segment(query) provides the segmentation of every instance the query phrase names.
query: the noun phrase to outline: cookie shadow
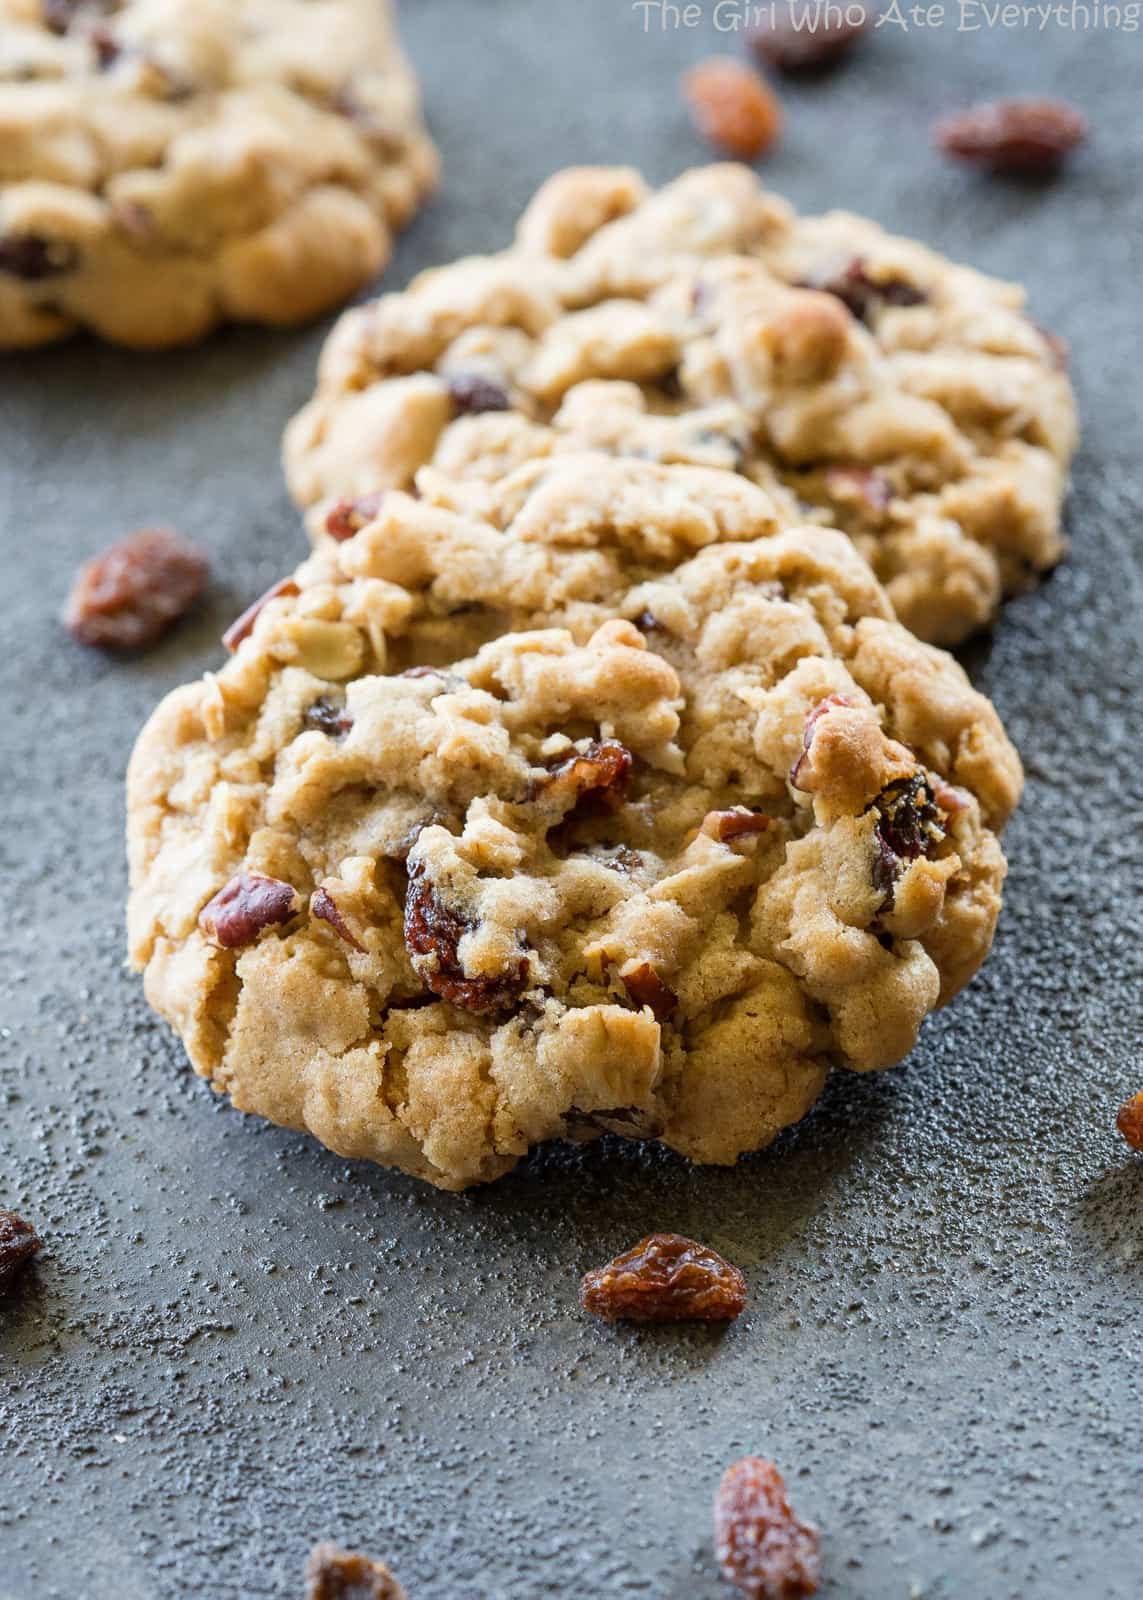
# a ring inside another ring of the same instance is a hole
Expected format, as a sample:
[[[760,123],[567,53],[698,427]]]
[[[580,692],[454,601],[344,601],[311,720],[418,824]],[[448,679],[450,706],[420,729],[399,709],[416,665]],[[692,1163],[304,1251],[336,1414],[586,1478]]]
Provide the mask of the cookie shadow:
[[[1114,1266],[1143,1275],[1143,1160],[1126,1152],[1122,1162],[1104,1171],[1082,1192],[1073,1209],[1075,1227],[1093,1249]]]

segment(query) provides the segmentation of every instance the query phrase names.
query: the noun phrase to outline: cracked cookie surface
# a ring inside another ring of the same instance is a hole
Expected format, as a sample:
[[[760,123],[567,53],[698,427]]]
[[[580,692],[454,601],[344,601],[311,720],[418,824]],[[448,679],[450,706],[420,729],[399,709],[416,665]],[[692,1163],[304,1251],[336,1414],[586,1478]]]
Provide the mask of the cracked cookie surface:
[[[417,83],[400,48],[388,0],[0,0],[0,346],[25,347],[56,341],[82,328],[129,347],[158,348],[194,341],[221,321],[300,323],[343,301],[381,270],[390,253],[391,231],[406,221],[435,180],[436,154],[421,121]]]
[[[743,478],[714,470],[585,456],[526,462],[495,485],[427,481],[422,499],[393,491],[349,538],[328,541],[242,625],[226,666],[164,700],[137,743],[129,771],[130,947],[152,1005],[180,1031],[195,1067],[240,1108],[310,1132],[341,1154],[378,1160],[450,1189],[499,1177],[539,1141],[613,1133],[660,1140],[697,1161],[725,1163],[763,1145],[810,1108],[831,1068],[882,1069],[908,1053],[925,1016],[970,978],[991,945],[1005,867],[996,835],[1019,796],[1021,768],[993,709],[946,654],[916,641],[893,619],[884,592],[844,535],[816,527],[781,529],[771,496]]]
[[[426,466],[485,481],[528,458],[582,450],[726,468],[767,487],[788,524],[813,520],[843,529],[869,560],[904,624],[930,642],[954,644],[992,620],[1003,597],[1027,587],[1063,554],[1060,514],[1076,432],[1074,401],[1058,344],[1028,319],[1020,287],[983,276],[847,212],[802,218],[743,167],[698,168],[655,193],[628,169],[572,169],[549,180],[525,213],[512,249],[425,272],[405,291],[346,313],[324,348],[315,396],[288,428],[283,452],[290,489],[320,535],[332,501],[413,485]]]

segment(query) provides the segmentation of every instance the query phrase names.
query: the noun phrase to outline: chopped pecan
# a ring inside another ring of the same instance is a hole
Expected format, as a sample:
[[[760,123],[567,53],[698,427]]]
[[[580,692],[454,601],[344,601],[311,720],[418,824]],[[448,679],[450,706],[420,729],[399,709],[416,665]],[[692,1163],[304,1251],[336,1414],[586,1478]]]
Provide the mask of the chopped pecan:
[[[297,595],[300,591],[296,582],[291,578],[284,578],[273,585],[238,617],[227,629],[222,636],[222,643],[229,652],[234,653],[242,642],[252,633],[261,611],[272,600],[281,596]]]
[[[534,796],[554,799],[564,807],[564,821],[594,815],[606,815],[617,811],[625,801],[630,785],[634,758],[625,746],[614,740],[592,741],[584,748],[556,761],[533,791]]]
[[[724,1473],[714,1504],[715,1554],[723,1578],[751,1600],[794,1600],[817,1593],[820,1581],[819,1535],[816,1528],[798,1518],[791,1508],[783,1479],[774,1464],[756,1457],[747,1457],[731,1465]]]
[[[729,844],[740,837],[759,834],[767,830],[772,820],[768,814],[735,807],[731,810],[710,812],[704,819],[701,830],[721,842]]]
[[[824,698],[814,706],[806,716],[803,737],[803,751],[791,768],[788,776],[791,787],[798,788],[801,770],[811,746],[818,721],[831,710],[838,707],[850,707],[853,703],[847,695],[835,693]]]
[[[385,497],[385,491],[381,490],[368,495],[351,498],[345,497],[338,500],[326,515],[324,526],[327,534],[338,542],[346,542],[376,517]]]
[[[320,732],[333,739],[341,739],[353,728],[353,721],[342,705],[326,695],[322,695],[312,702],[304,714],[303,722],[305,729]]]
[[[323,1543],[313,1549],[306,1565],[307,1600],[405,1600],[405,1591],[385,1566],[358,1553],[346,1551],[331,1543]]]
[[[512,408],[509,393],[503,385],[479,373],[473,372],[461,372],[452,374],[445,380],[456,416],[506,411]]]
[[[873,11],[863,9],[858,17],[856,7],[822,6],[789,0],[787,12],[766,16],[765,8],[759,8],[764,18],[750,32],[747,43],[761,62],[789,74],[822,72],[832,68],[848,55],[873,21]]]
[[[586,1273],[580,1286],[579,1299],[582,1309],[607,1321],[626,1320],[657,1323],[688,1321],[725,1322],[734,1320],[745,1307],[746,1285],[742,1273],[715,1251],[681,1235],[661,1233],[648,1236],[604,1266]]]
[[[416,971],[428,988],[453,1005],[480,1014],[504,1009],[514,1004],[527,984],[530,964],[523,952],[502,974],[468,977],[457,954],[460,941],[473,924],[443,903],[437,894],[423,862],[415,862],[409,872],[404,919],[404,938]]]
[[[1132,1149],[1143,1153],[1143,1092],[1140,1092],[1124,1103],[1118,1113],[1116,1123],[1117,1128]]]
[[[901,277],[892,275],[874,278],[869,275],[864,258],[855,256],[839,267],[835,265],[810,275],[803,285],[832,295],[843,303],[856,319],[867,325],[884,306],[909,307],[925,303],[928,298],[925,292]]]
[[[82,644],[115,651],[133,651],[151,646],[200,597],[209,577],[209,560],[195,545],[170,529],[140,529],[85,563],[79,570],[60,617],[66,629]]]
[[[0,1292],[6,1289],[10,1280],[42,1247],[42,1243],[34,1227],[14,1212],[0,1209]]]
[[[663,1022],[677,1009],[678,998],[662,980],[649,962],[642,962],[621,971],[619,976],[630,998],[640,1007],[649,1007],[657,1020]]]
[[[333,898],[322,885],[311,895],[310,910],[312,916],[327,923],[343,940],[359,952],[363,951],[363,947],[353,934]]]
[[[683,78],[683,91],[697,132],[725,153],[745,161],[753,161],[775,143],[781,131],[783,119],[779,100],[758,73],[732,58],[714,57],[692,68]]]
[[[203,908],[198,917],[199,928],[221,948],[236,948],[252,943],[264,928],[288,921],[297,911],[299,897],[292,885],[277,879],[241,870],[233,876]]]
[[[872,869],[873,885],[885,895],[882,910],[892,910],[896,881],[904,862],[931,855],[945,838],[947,815],[937,803],[932,784],[925,773],[919,772],[910,777],[896,781],[882,790],[870,807],[877,815],[874,831],[876,851]]]
[[[936,143],[944,152],[956,158],[982,165],[997,173],[1047,175],[1056,171],[1066,156],[1087,138],[1090,126],[1083,115],[1061,100],[1048,98],[1004,100],[976,106],[942,119],[935,128]]]

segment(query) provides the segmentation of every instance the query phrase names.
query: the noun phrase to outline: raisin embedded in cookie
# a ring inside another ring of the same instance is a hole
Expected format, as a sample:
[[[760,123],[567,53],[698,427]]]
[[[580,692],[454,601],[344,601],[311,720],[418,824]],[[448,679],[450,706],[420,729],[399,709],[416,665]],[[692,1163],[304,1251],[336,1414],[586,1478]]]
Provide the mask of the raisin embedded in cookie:
[[[32,346],[62,338],[81,328],[129,346],[157,348],[193,341],[225,319],[293,325],[347,299],[386,264],[392,230],[407,220],[435,179],[436,155],[421,122],[416,81],[401,52],[388,0],[107,0],[0,0],[0,347]]]
[[[316,395],[286,431],[285,462],[291,490],[321,535],[333,502],[411,486],[426,467],[490,483],[527,459],[578,450],[720,467],[748,477],[774,493],[787,524],[814,521],[844,529],[870,561],[904,624],[930,642],[953,644],[992,621],[1003,596],[1025,588],[1063,554],[1060,513],[1076,431],[1073,395],[1055,342],[1025,315],[1023,291],[960,266],[847,212],[800,218],[743,167],[698,169],[654,194],[629,169],[572,169],[549,180],[522,217],[515,246],[497,256],[465,260],[421,276],[408,290],[346,313],[324,347]],[[456,402],[457,387],[478,384],[499,402],[475,415]]]
[[[327,543],[264,603],[223,668],[167,698],[138,741],[129,773],[130,946],[151,1004],[179,1029],[195,1067],[240,1108],[310,1132],[341,1154],[383,1161],[448,1189],[497,1178],[540,1140],[617,1134],[658,1139],[699,1162],[731,1162],[807,1112],[832,1068],[886,1068],[910,1051],[924,1017],[969,979],[990,946],[1005,868],[996,835],[1020,793],[1020,766],[992,708],[949,657],[909,636],[849,540],[816,526],[781,530],[764,490],[725,471],[586,456],[528,462],[501,481],[415,499],[396,490],[352,537]]]

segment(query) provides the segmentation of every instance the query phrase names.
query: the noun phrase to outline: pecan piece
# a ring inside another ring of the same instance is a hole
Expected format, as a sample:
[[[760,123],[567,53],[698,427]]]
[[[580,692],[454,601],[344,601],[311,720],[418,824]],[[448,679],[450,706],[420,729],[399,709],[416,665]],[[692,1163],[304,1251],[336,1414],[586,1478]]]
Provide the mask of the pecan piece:
[[[819,1535],[816,1528],[798,1518],[791,1508],[782,1476],[773,1464],[756,1457],[747,1457],[731,1465],[724,1474],[717,1493],[714,1510],[715,1553],[722,1577],[751,1600],[794,1600],[817,1593],[820,1581]]]
[[[892,910],[895,887],[903,862],[915,860],[923,855],[930,857],[946,836],[947,815],[937,803],[932,784],[925,773],[916,773],[910,777],[896,781],[882,790],[870,807],[877,815],[874,831],[876,850],[872,871],[873,885],[885,895],[881,910]]]
[[[506,411],[512,408],[509,393],[503,385],[479,373],[473,372],[461,372],[450,375],[447,379],[447,388],[456,416]]]
[[[745,1307],[746,1285],[742,1273],[716,1252],[682,1235],[661,1233],[647,1236],[603,1267],[589,1271],[582,1280],[579,1293],[580,1307],[606,1321],[627,1320],[654,1323],[687,1321],[726,1322],[734,1320]]]
[[[320,732],[333,739],[341,739],[353,728],[353,720],[346,712],[344,708],[328,696],[323,695],[314,700],[304,713],[303,724],[306,730]]]
[[[252,943],[264,928],[288,921],[297,911],[299,897],[292,885],[277,879],[241,870],[233,876],[203,908],[198,917],[199,928],[221,948],[236,948]]]
[[[471,923],[440,901],[423,862],[415,862],[409,872],[404,918],[404,938],[416,971],[428,988],[450,1003],[480,1015],[511,1007],[527,984],[529,960],[523,953],[501,974],[468,977],[457,953],[460,940],[471,928]]]
[[[994,103],[982,104],[945,118],[936,125],[935,136],[939,149],[954,158],[976,163],[997,173],[1012,174],[1049,175],[1055,172],[1069,153],[1086,140],[1090,129],[1086,118],[1065,102],[1052,98],[1002,100]]]
[[[853,703],[847,695],[835,693],[822,699],[806,716],[803,738],[803,751],[791,768],[787,778],[792,788],[799,788],[799,775],[811,746],[818,721],[831,710],[838,707],[849,707]]]
[[[385,491],[381,490],[368,495],[351,498],[345,497],[338,500],[326,515],[324,526],[327,534],[338,542],[346,542],[377,516],[385,496]]]
[[[290,578],[284,578],[270,587],[229,626],[222,636],[222,644],[230,653],[234,653],[242,642],[252,633],[258,617],[265,606],[272,600],[280,596],[296,595],[301,592],[296,582]]]
[[[627,797],[633,769],[633,757],[625,746],[614,740],[592,741],[586,748],[556,761],[549,769],[548,776],[533,790],[533,797],[554,798],[565,806],[564,820],[611,814],[619,809]]]
[[[14,1212],[0,1209],[0,1292],[4,1291],[13,1277],[42,1247],[42,1242],[33,1226]]]
[[[752,162],[775,143],[781,131],[783,119],[780,105],[772,90],[755,71],[731,58],[714,57],[696,66],[683,76],[683,91],[696,129],[705,138],[729,156]]]
[[[728,844],[741,837],[760,834],[768,829],[772,819],[768,814],[744,809],[735,808],[730,810],[709,812],[704,819],[701,830],[721,842]]]
[[[209,578],[209,560],[195,545],[170,529],[141,529],[106,549],[80,567],[60,617],[67,631],[82,644],[115,651],[134,651],[151,645],[199,598]]]
[[[928,297],[924,292],[901,277],[891,276],[875,279],[869,276],[864,258],[854,257],[840,267],[834,266],[809,275],[802,286],[828,293],[841,301],[856,319],[868,325],[875,314],[886,306],[909,307],[925,303]]]
[[[619,976],[629,996],[637,1006],[650,1008],[657,1021],[663,1022],[677,1009],[678,997],[662,980],[650,962],[642,962],[621,971]]]
[[[1115,1125],[1133,1150],[1143,1153],[1143,1092],[1140,1092],[1120,1106]]]
[[[327,923],[343,940],[359,952],[363,952],[363,947],[353,934],[333,898],[324,887],[320,886],[313,894],[310,901],[310,911],[312,916]]]
[[[74,270],[79,261],[79,252],[76,246],[67,241],[51,239],[34,233],[15,233],[0,236],[0,272],[27,282],[32,282],[59,276]]]
[[[785,14],[775,14],[755,26],[748,35],[748,44],[761,63],[788,74],[823,72],[839,65],[873,22],[873,11],[863,9],[860,20],[854,15],[855,7],[847,6],[843,15],[840,7],[820,7],[791,1]]]
[[[405,1591],[384,1565],[355,1552],[348,1552],[330,1542],[315,1546],[308,1559],[306,1568],[307,1600],[406,1600]]]

